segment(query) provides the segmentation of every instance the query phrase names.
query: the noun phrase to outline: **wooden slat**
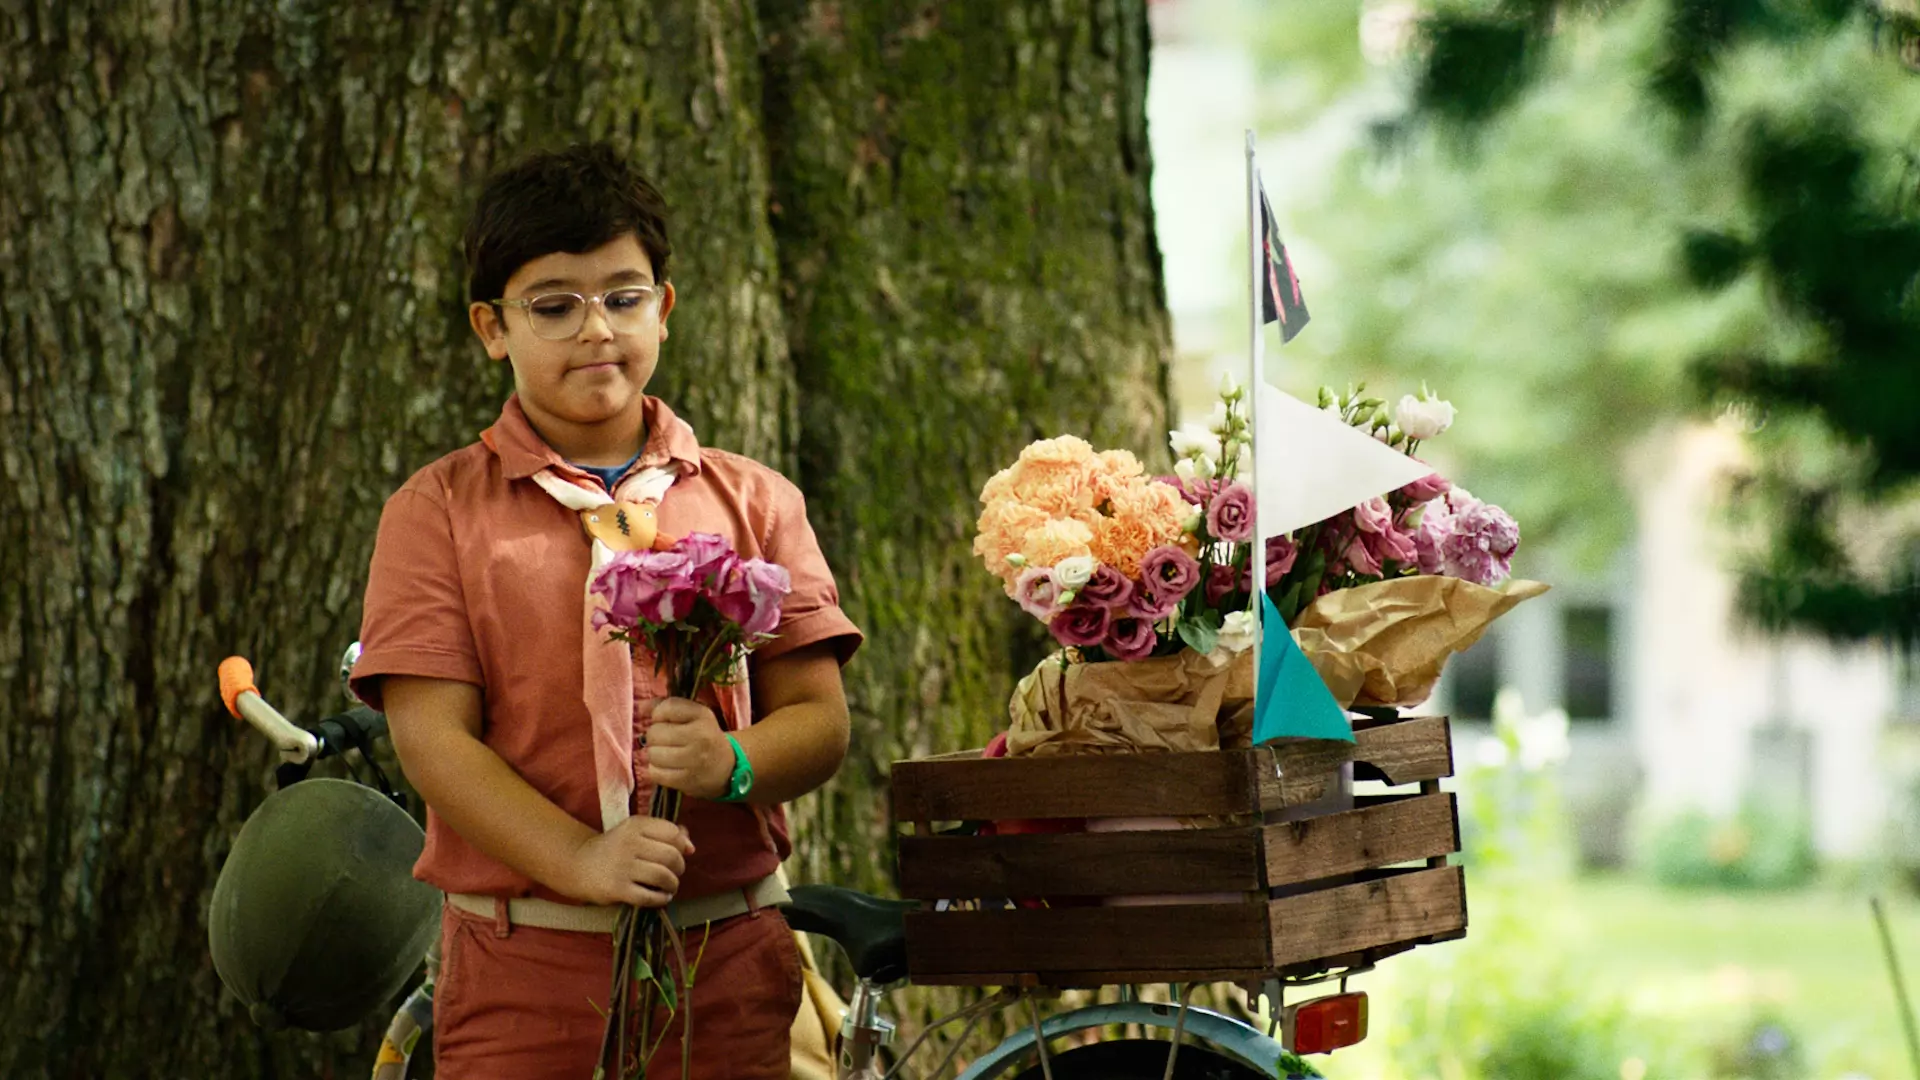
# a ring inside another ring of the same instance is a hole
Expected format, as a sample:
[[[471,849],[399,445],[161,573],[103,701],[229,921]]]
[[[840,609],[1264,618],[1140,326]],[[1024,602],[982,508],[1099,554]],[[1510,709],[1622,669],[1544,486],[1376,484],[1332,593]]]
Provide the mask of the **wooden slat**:
[[[1464,881],[1459,867],[1448,867],[1393,873],[1366,881],[1269,902],[1273,963],[1281,967],[1343,953],[1358,952],[1407,940],[1447,934],[1466,928]]]
[[[1449,723],[1446,717],[1418,717],[1356,731],[1355,779],[1380,779],[1394,785],[1408,784],[1451,776],[1454,770]]]
[[[962,912],[908,912],[906,919],[908,966],[914,981],[936,983],[942,975],[1045,972],[1262,970],[1267,967],[1267,910],[1259,903],[1129,906]]]
[[[1233,751],[1253,756],[1259,787],[1260,802],[1262,810],[1276,810],[1314,802],[1330,794],[1337,779],[1339,768],[1353,757],[1355,745],[1336,740],[1304,739],[1284,742],[1248,751]]]
[[[965,899],[1051,896],[1068,897],[1249,891],[1262,887],[1260,830],[1251,827],[1153,832],[1067,833],[992,837],[901,837],[899,844],[899,879],[902,896],[916,899]]]
[[[1350,811],[1264,827],[1267,884],[1276,886],[1336,876],[1413,860],[1441,857],[1459,848],[1456,806],[1452,794],[1443,793],[1382,800]]]
[[[896,821],[937,821],[1150,816],[1227,815],[1252,813],[1257,809],[1253,752],[1143,753],[945,761],[911,760],[893,764],[891,788]]]

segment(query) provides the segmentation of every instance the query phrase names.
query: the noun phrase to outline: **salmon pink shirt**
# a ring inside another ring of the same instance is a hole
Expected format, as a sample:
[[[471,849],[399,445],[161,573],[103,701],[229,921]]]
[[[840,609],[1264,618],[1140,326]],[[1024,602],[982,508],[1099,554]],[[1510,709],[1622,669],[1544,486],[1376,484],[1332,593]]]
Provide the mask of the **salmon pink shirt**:
[[[354,688],[379,709],[381,676],[398,674],[467,682],[483,690],[482,740],[533,787],[583,823],[601,828],[588,711],[582,696],[582,629],[590,548],[577,513],[559,504],[530,478],[549,466],[578,482],[599,483],[560,458],[537,434],[514,396],[479,441],[421,468],[384,506],[370,569]],[[634,468],[678,464],[682,472],[656,510],[660,530],[671,537],[705,531],[727,537],[741,557],[766,559],[787,568],[793,583],[773,639],[755,653],[758,662],[819,642],[831,642],[844,664],[862,638],[839,606],[836,584],[808,521],[801,491],[778,472],[740,455],[703,447],[662,401],[644,399],[647,442]],[[790,850],[782,810],[687,798],[681,816],[696,845],[678,895],[693,898],[750,884],[773,871]],[[426,844],[414,875],[447,892],[569,901],[469,845],[429,807]],[[652,671],[635,670],[636,697],[652,692]]]

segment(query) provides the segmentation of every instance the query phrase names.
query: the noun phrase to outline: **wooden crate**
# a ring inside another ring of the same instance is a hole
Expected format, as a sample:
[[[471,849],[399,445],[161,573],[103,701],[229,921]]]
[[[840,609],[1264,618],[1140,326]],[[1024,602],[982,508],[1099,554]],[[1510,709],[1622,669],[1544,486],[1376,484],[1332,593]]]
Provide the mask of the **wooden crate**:
[[[1355,745],[1315,741],[1252,750],[983,760],[973,753],[895,763],[892,774],[894,818],[914,831],[900,838],[899,869],[902,895],[925,902],[907,917],[908,964],[914,982],[933,985],[1036,985],[1082,987],[1141,982],[1250,981],[1368,963],[1416,945],[1461,937],[1467,925],[1463,877],[1445,858],[1459,847],[1457,806],[1437,782],[1453,771],[1448,721],[1440,716],[1358,723]],[[1042,833],[984,837],[935,833],[946,823],[1016,819],[1205,816],[1236,822],[1210,828],[1166,831]],[[1356,779],[1417,786],[1356,800],[1351,810],[1262,825],[1263,815],[1312,804],[1326,795],[1349,760]],[[934,911],[939,900],[1045,898],[1047,906]],[[1114,907],[1099,898],[1215,894],[1208,902]]]

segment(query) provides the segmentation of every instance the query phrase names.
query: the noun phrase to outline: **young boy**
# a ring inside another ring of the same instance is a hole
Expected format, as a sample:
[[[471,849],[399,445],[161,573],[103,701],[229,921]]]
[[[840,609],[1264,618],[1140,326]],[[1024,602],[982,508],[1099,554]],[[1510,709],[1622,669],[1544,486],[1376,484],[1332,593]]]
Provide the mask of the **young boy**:
[[[428,837],[415,875],[446,891],[435,1015],[436,1074],[444,1080],[587,1080],[598,1058],[610,985],[612,919],[620,905],[665,906],[699,963],[692,997],[693,1059],[700,1080],[786,1080],[789,1031],[801,998],[800,966],[791,934],[779,912],[778,866],[789,850],[780,804],[825,783],[845,756],[849,727],[839,668],[859,644],[794,486],[771,468],[704,446],[661,400],[646,395],[675,301],[663,199],[610,147],[591,145],[533,157],[488,181],[465,235],[471,326],[492,359],[511,364],[516,391],[480,440],[421,469],[386,504],[371,565],[355,689],[389,715],[391,736],[409,777],[428,804]],[[703,703],[665,696],[649,663],[617,658],[607,679],[606,638],[586,630],[592,540],[584,523],[615,494],[629,505],[651,505],[660,534],[719,533],[742,555],[782,564],[793,580],[774,639],[754,653],[749,669],[751,720],[727,724]],[[621,726],[632,712],[635,775],[686,795],[679,826],[605,803],[593,739],[596,702]],[[679,1076],[679,1016],[648,1067],[652,1080]]]

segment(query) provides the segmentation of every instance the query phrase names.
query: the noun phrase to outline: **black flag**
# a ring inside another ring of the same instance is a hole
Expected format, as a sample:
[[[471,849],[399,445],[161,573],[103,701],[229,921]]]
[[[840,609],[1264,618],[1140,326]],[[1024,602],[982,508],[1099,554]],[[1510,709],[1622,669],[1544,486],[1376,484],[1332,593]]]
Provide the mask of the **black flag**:
[[[1263,324],[1278,320],[1281,325],[1283,343],[1291,341],[1309,321],[1309,314],[1304,302],[1299,283],[1289,260],[1270,206],[1261,183],[1262,241],[1265,260],[1266,287],[1262,290]]]

